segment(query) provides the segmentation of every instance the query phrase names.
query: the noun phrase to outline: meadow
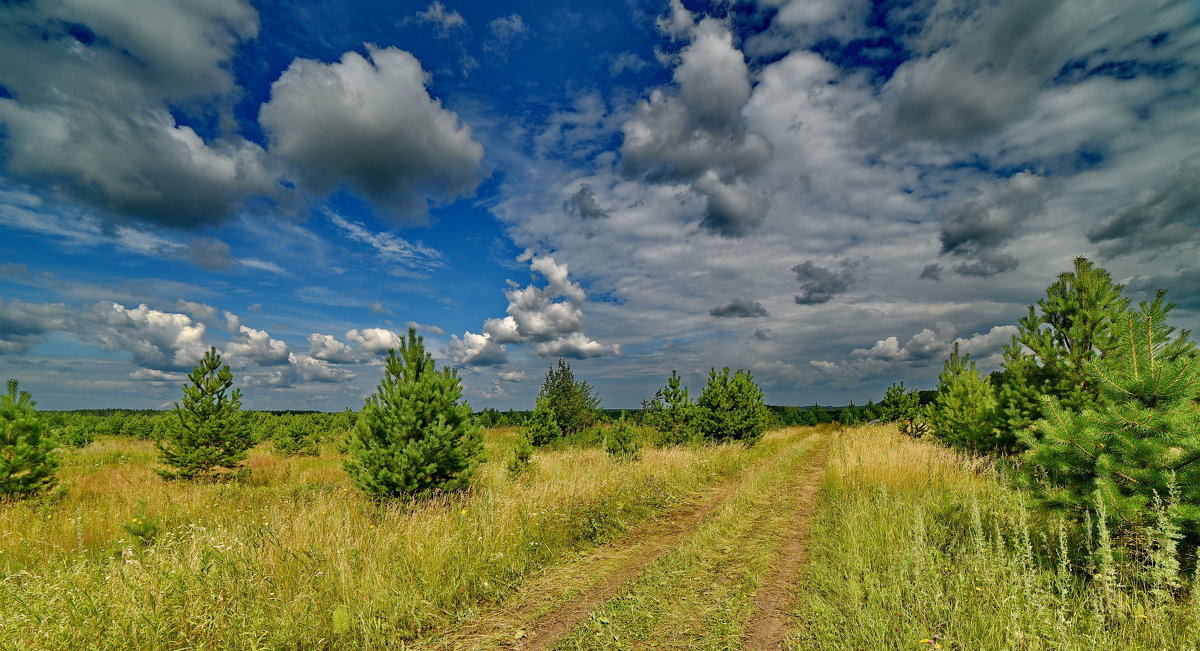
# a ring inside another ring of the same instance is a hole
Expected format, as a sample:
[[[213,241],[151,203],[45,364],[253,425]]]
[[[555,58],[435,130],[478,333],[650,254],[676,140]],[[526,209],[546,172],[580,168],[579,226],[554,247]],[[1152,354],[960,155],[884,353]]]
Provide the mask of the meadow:
[[[158,454],[151,442],[108,435],[66,454],[59,476],[67,490],[0,506],[0,649],[357,649],[396,648],[723,649],[756,648],[748,636],[761,605],[757,595],[787,561],[789,539],[803,523],[807,542],[787,596],[786,649],[1197,649],[1200,638],[1200,596],[1194,575],[1153,565],[1151,546],[1105,537],[1102,531],[1030,508],[995,462],[904,435],[893,425],[841,428],[827,426],[773,429],[757,445],[645,446],[637,460],[616,460],[587,440],[537,450],[529,471],[515,478],[505,468],[517,430],[499,427],[486,433],[488,457],[469,492],[420,503],[372,502],[351,487],[335,443],[325,441],[318,456],[283,456],[267,441],[251,450],[248,475],[226,482],[165,482],[153,472]],[[641,554],[646,559],[555,636],[537,646],[539,622],[586,598],[589,586]],[[809,513],[796,497],[805,475],[816,472],[820,488]],[[672,518],[707,502],[686,525]],[[657,534],[661,548],[650,554],[640,542]],[[828,459],[810,469],[820,449]]]

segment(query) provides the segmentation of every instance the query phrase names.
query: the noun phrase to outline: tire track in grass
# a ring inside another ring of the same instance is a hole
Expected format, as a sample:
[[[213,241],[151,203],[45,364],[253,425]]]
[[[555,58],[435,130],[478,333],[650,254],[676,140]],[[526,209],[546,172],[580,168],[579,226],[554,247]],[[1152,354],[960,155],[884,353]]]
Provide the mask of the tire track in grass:
[[[555,649],[621,650],[635,648],[734,650],[743,648],[742,634],[755,614],[755,597],[762,585],[770,585],[787,537],[792,532],[798,506],[796,496],[814,474],[821,474],[826,443],[809,439],[808,443],[783,450],[776,457],[776,462],[738,479],[734,494],[683,540],[649,564],[637,577],[622,587],[619,595],[591,613],[590,617],[572,630]]]
[[[817,495],[822,481],[829,448],[826,444],[820,450],[805,473],[805,479],[796,494],[797,509],[785,534],[782,547],[778,554],[774,572],[759,589],[754,598],[754,614],[742,634],[742,647],[752,651],[781,650],[792,622],[791,614],[794,609],[801,568],[807,556],[807,539],[816,510]]]
[[[616,596],[626,584],[647,566],[692,533],[730,497],[742,483],[742,479],[776,463],[785,452],[820,435],[808,435],[789,442],[780,452],[752,464],[721,484],[707,491],[687,505],[635,526],[619,538],[606,545],[583,554],[575,560],[553,567],[542,577],[527,584],[499,610],[465,623],[456,631],[417,648],[460,649],[501,648],[531,650],[543,650],[552,647],[592,612]]]

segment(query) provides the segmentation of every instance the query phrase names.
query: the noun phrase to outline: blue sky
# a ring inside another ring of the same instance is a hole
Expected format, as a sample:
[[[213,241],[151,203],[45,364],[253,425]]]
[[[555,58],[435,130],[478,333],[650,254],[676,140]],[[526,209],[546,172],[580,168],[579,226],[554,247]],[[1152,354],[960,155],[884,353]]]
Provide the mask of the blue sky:
[[[894,381],[930,388],[955,341],[990,371],[1028,306],[1077,254],[1097,260],[1137,298],[1166,287],[1180,327],[1200,327],[1200,9],[1192,2],[762,0],[757,2],[389,3],[208,1],[108,3],[66,0],[6,4],[0,11],[0,375],[19,378],[43,408],[163,407],[178,399],[185,373],[211,344],[223,352],[251,408],[357,409],[381,378],[380,358],[411,325],[441,364],[457,366],[472,407],[529,408],[548,365],[563,355],[610,407],[637,407],[677,368],[697,394],[711,366],[750,369],[773,404],[864,403]]]

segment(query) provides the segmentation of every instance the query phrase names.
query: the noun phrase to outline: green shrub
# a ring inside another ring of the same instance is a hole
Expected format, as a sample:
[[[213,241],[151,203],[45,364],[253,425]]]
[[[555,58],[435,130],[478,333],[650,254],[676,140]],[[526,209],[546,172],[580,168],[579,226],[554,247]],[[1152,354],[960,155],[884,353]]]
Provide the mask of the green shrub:
[[[563,432],[558,425],[553,412],[546,399],[539,398],[534,411],[526,422],[519,430],[528,438],[533,446],[545,446],[560,440],[563,436]]]
[[[189,376],[190,386],[184,385],[182,403],[175,403],[174,413],[177,419],[173,427],[166,430],[164,438],[157,443],[161,462],[169,468],[156,470],[165,479],[215,478],[220,469],[238,470],[253,442],[241,409],[241,390],[232,389],[233,379],[228,365],[222,366],[220,356],[212,346]]]
[[[633,427],[628,424],[623,415],[617,422],[608,427],[604,441],[604,448],[609,456],[620,461],[632,461],[639,458],[640,452]]]
[[[290,456],[318,456],[318,440],[312,423],[306,423],[298,419],[293,418],[282,422],[275,428],[272,440],[275,449],[282,454]]]
[[[689,399],[687,386],[683,386],[677,373],[674,369],[665,387],[659,390],[651,400],[643,402],[643,419],[645,423],[657,429],[660,434],[660,439],[663,444],[672,445],[687,444],[696,441],[700,436],[698,429],[698,410],[696,405]]]
[[[508,462],[506,467],[510,475],[515,477],[524,473],[530,466],[532,457],[534,450],[534,445],[529,431],[523,428],[518,431],[514,445],[513,456]]]
[[[1165,292],[1160,291],[1152,303],[1141,302],[1138,311],[1125,311],[1115,327],[1116,345],[1106,357],[1087,363],[1090,382],[1099,387],[1100,400],[1077,412],[1054,395],[1043,397],[1042,408],[1047,417],[1036,424],[1038,435],[1027,434],[1023,441],[1030,447],[1026,467],[1027,475],[1045,503],[1077,513],[1089,507],[1097,498],[1123,529],[1149,526],[1156,511],[1155,502],[1177,493],[1178,504],[1172,508],[1192,545],[1200,541],[1200,403],[1200,354],[1185,332],[1177,334],[1164,321],[1174,305],[1165,303]]]
[[[600,400],[589,383],[576,380],[570,366],[564,359],[559,358],[556,365],[549,368],[538,395],[538,403],[545,401],[546,406],[552,411],[556,423],[564,435],[570,435],[595,423]]]
[[[698,402],[700,432],[708,440],[716,442],[729,442],[738,441],[751,446],[763,437],[767,422],[767,409],[763,401],[763,394],[747,371],[739,370],[731,376],[729,368],[725,367],[719,375],[714,369],[710,370],[709,380]]]
[[[344,465],[354,484],[365,493],[375,498],[426,497],[435,493],[460,490],[469,486],[473,474],[483,455],[482,428],[475,419],[469,405],[461,401],[462,386],[455,370],[448,368],[437,371],[432,356],[425,352],[422,338],[410,327],[406,341],[401,341],[400,356],[392,348],[385,362],[385,373],[376,393],[367,399],[348,442],[349,461]]]
[[[995,440],[996,401],[994,388],[976,369],[974,361],[969,360],[969,355],[960,355],[957,342],[952,354],[945,363],[940,375],[935,401],[926,407],[927,418],[933,435],[954,446],[977,452],[994,450],[1001,446]]]
[[[18,392],[18,380],[8,379],[8,393],[0,396],[0,499],[16,499],[33,496],[53,487],[56,482],[55,474],[61,464],[46,425],[35,411],[35,403],[28,392]]]

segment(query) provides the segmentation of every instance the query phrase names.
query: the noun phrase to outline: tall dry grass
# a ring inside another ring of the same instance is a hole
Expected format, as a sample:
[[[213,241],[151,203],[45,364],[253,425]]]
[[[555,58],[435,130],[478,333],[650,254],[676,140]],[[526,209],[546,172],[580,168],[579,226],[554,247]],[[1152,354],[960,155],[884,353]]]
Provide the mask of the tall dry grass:
[[[811,538],[811,552],[796,613],[799,626],[790,648],[903,649],[1197,649],[1200,645],[1200,596],[1195,579],[1164,573],[1140,559],[1150,558],[1152,549],[1126,551],[1109,537],[1096,517],[1079,524],[1031,509],[987,461],[967,458],[947,449],[901,435],[894,427],[865,427],[845,432],[832,453]]]
[[[800,435],[798,430],[774,432],[755,448],[730,447],[646,449],[638,462],[615,463],[600,449],[540,450],[530,471],[514,481],[504,469],[514,432],[495,429],[486,436],[490,456],[470,493],[418,504],[375,505],[354,491],[332,449],[317,457],[279,457],[263,445],[251,452],[247,481],[222,484],[164,482],[153,473],[155,454],[152,444],[108,439],[67,455],[61,477],[69,489],[61,500],[0,504],[0,646],[23,649],[104,648],[139,649],[186,648],[391,648],[423,630],[449,625],[477,604],[498,601],[532,572],[631,523],[677,503],[755,462],[770,457]]]

